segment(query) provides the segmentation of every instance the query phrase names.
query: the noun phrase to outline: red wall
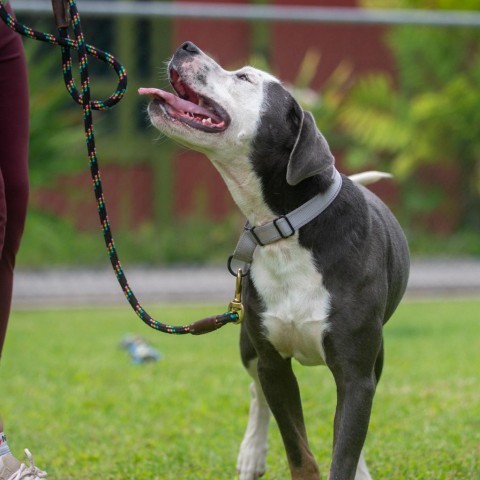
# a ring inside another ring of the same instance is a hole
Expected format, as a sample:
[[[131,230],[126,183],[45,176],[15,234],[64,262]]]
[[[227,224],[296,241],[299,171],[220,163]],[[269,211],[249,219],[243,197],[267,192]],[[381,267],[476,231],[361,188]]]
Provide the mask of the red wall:
[[[272,52],[273,68],[282,80],[293,81],[308,50],[317,50],[321,55],[321,60],[318,71],[312,86],[320,88],[326,80],[341,62],[348,61],[353,65],[354,71],[359,73],[371,70],[392,70],[392,59],[381,39],[386,30],[380,26],[343,24],[303,23],[292,23],[273,23],[272,39],[273,47]],[[305,6],[346,7],[357,7],[357,0],[302,0],[301,4]],[[273,0],[274,4],[283,6],[295,4],[290,0]]]
[[[153,220],[154,211],[152,172],[148,165],[125,166],[115,165],[108,165],[101,169],[102,184],[109,216],[113,229],[139,227],[142,223]],[[87,168],[83,174],[60,176],[56,178],[54,184],[46,188],[35,188],[31,194],[31,203],[36,207],[53,214],[70,220],[77,229],[84,230],[100,230],[100,224],[96,207],[96,201],[93,191],[92,181]]]
[[[292,82],[298,73],[301,64],[308,50],[314,49],[321,54],[321,62],[312,86],[319,89],[341,62],[350,61],[354,74],[371,70],[392,70],[392,59],[381,41],[385,30],[381,27],[334,24],[312,24],[293,22],[275,22],[270,25],[270,37],[269,54],[273,73],[279,76],[282,81]],[[233,204],[220,176],[204,157],[199,153],[180,151],[174,161],[176,193],[174,202],[176,217],[187,216],[209,208],[206,213],[213,219],[217,220],[222,218],[230,212]],[[250,49],[249,23],[244,21],[190,20],[181,19],[174,22],[174,45],[178,45],[187,40],[191,40],[222,64],[227,69],[236,68],[248,62]],[[302,0],[301,4],[312,6],[357,7],[357,0]],[[392,184],[375,186],[383,198],[393,200],[396,193],[395,188]],[[298,5],[291,0],[271,0],[274,5]],[[249,3],[248,1],[234,0],[226,3]],[[336,162],[341,166],[341,154]],[[223,0],[214,0],[218,3],[225,3]],[[203,0],[195,0],[197,4]],[[199,205],[198,197],[202,199]]]
[[[383,28],[379,27],[332,24],[278,23],[269,24],[270,34],[269,54],[273,72],[285,81],[292,81],[295,77],[307,51],[312,48],[321,52],[321,61],[313,86],[319,88],[340,62],[347,60],[353,65],[355,73],[370,70],[392,70],[391,59],[382,43]],[[174,157],[173,200],[174,218],[184,218],[198,213],[206,215],[215,220],[220,220],[235,208],[228,192],[218,173],[203,155],[181,149]],[[248,62],[252,48],[249,22],[245,21],[179,19],[172,22],[174,48],[187,40],[193,41],[203,50],[210,54],[227,69],[237,68]],[[135,227],[154,218],[154,190],[151,173],[148,166],[129,167],[109,166],[103,170],[107,203],[113,227]],[[93,194],[90,190],[91,183],[86,173],[79,177],[58,179],[57,184],[46,190],[39,190],[31,195],[33,204],[53,213],[73,219],[77,226],[84,229],[96,229],[98,224],[95,214]],[[301,5],[334,6],[357,6],[356,0],[302,0]],[[214,3],[250,3],[246,0],[208,0]],[[298,5],[292,0],[271,0],[278,5]],[[70,195],[62,195],[62,188],[69,190]],[[390,192],[391,186],[378,186]],[[188,0],[200,4],[202,0]],[[76,195],[70,194],[73,188]]]
[[[175,189],[174,208],[176,217],[186,217],[197,214],[204,214],[214,220],[221,220],[233,209],[233,202],[219,174],[205,157],[197,152],[181,150],[174,157],[174,177]],[[188,40],[194,42],[197,46],[210,55],[226,69],[237,69],[248,61],[251,47],[249,42],[250,36],[250,29],[248,21],[231,21],[211,19],[207,20],[182,19],[174,21],[173,35],[175,47]],[[249,4],[247,0],[212,0],[211,3]],[[194,0],[188,3],[204,3],[204,0]]]
[[[174,21],[173,45],[178,45],[188,40],[192,41],[204,51],[214,56],[214,58],[226,68],[234,68],[242,64],[247,60],[250,51],[249,38],[249,23],[246,21],[218,20],[214,19],[203,20],[189,19],[182,19]],[[248,4],[249,2],[245,0],[208,0],[208,3]],[[188,3],[205,3],[205,0],[188,0]]]
[[[217,221],[225,218],[234,207],[234,203],[220,175],[205,156],[193,151],[182,151],[175,156],[174,161],[174,195],[173,203],[176,217],[185,218],[194,215],[200,215]]]

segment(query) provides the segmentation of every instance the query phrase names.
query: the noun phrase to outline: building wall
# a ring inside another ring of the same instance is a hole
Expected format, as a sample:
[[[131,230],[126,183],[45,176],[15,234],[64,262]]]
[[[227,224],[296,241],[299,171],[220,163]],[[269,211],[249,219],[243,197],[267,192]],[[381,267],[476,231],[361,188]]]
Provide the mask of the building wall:
[[[311,85],[314,89],[320,89],[340,63],[347,61],[352,65],[354,74],[375,70],[392,70],[392,59],[382,40],[385,31],[383,27],[370,26],[311,24],[291,22],[280,22],[253,24],[244,21],[192,20],[179,19],[174,22],[174,44],[178,45],[187,40],[191,40],[203,50],[211,55],[226,68],[236,68],[249,62],[252,53],[260,52],[271,66],[272,72],[283,81],[290,83],[294,81],[307,52],[314,50],[321,55],[320,66]],[[198,190],[208,192],[207,197],[201,197],[208,208],[206,213],[213,219],[220,219],[231,211],[233,204],[220,176],[200,153],[180,151],[174,160],[175,184],[182,186],[181,192],[177,190],[174,207],[178,215],[187,216],[194,212],[199,196]],[[301,5],[343,7],[357,7],[359,2],[355,0],[302,0]],[[375,190],[390,201],[394,201],[396,192],[392,185],[377,185]],[[298,5],[292,0],[271,0],[273,5]],[[340,168],[342,163],[342,152],[335,152]],[[227,3],[250,3],[244,0],[232,0]],[[263,32],[258,33],[259,28],[263,28]],[[197,4],[202,0],[195,0]]]
[[[286,82],[294,81],[307,52],[313,50],[321,54],[321,62],[312,83],[313,88],[320,89],[326,80],[341,62],[348,61],[356,74],[371,70],[392,70],[392,61],[382,41],[385,28],[369,26],[310,24],[301,23],[179,19],[161,23],[150,22],[151,28],[147,31],[148,23],[144,21],[134,24],[134,20],[122,19],[113,30],[115,53],[126,62],[130,77],[130,94],[117,109],[107,115],[116,116],[120,131],[112,134],[119,150],[126,150],[126,142],[150,142],[139,138],[144,125],[136,129],[132,118],[135,114],[142,115],[142,106],[132,91],[140,81],[158,82],[158,71],[170,54],[184,41],[191,40],[228,69],[238,68],[250,61],[253,54],[262,55],[270,66],[273,73]],[[164,212],[160,221],[187,218],[198,214],[217,221],[226,217],[236,208],[218,173],[203,155],[183,149],[172,150],[165,139],[156,146],[157,152],[164,148],[168,153],[158,154],[158,160],[143,161],[140,154],[137,165],[115,166],[109,164],[116,159],[111,157],[108,167],[102,169],[109,215],[114,227],[136,228],[140,223],[158,221],[157,204],[161,204]],[[81,229],[97,229],[98,221],[89,189],[90,182],[86,171],[83,175],[58,179],[49,188],[35,189],[31,202],[36,206],[55,214],[69,217]],[[356,7],[358,0],[302,0],[302,5]],[[384,197],[395,198],[390,186],[378,185],[377,189]],[[215,3],[250,3],[246,0],[208,0]],[[277,5],[298,5],[292,0],[270,0]],[[139,53],[135,50],[138,44],[149,46]],[[341,152],[336,152],[337,162],[341,167]],[[121,34],[129,30],[128,42]],[[71,195],[70,186],[74,186],[76,194]],[[66,187],[62,197],[60,183]],[[147,63],[152,73],[144,71]],[[188,0],[198,4],[202,0]],[[266,3],[261,0],[251,3]],[[139,38],[133,37],[136,30]]]

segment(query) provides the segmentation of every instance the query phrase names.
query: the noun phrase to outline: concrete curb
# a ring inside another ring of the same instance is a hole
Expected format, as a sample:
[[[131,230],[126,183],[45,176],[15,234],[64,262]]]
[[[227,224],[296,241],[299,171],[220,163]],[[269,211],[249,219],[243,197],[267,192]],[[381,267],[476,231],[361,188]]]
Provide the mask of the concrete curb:
[[[15,278],[13,304],[15,308],[33,308],[59,306],[115,305],[122,306],[126,301],[112,271],[108,269],[50,269],[37,271],[17,270]],[[199,304],[228,303],[231,299],[235,285],[234,278],[222,267],[204,267],[152,268],[126,267],[126,273],[130,286],[142,304],[181,303]],[[410,279],[407,291],[407,298],[443,297],[480,297],[480,259],[417,259],[412,262]]]

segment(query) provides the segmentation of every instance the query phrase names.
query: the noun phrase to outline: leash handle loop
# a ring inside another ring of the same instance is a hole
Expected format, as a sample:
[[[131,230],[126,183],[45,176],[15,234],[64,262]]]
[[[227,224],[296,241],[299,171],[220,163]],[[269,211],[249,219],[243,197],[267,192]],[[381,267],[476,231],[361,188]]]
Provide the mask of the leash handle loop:
[[[71,39],[68,35],[67,29],[71,22],[74,27],[80,27],[80,19],[75,4],[75,0],[52,0],[52,5],[56,22],[59,27],[59,34],[55,35],[48,33],[40,32],[18,22],[6,9],[3,0],[0,0],[0,17],[8,27],[25,37],[53,45],[60,46],[66,51],[63,54],[63,67],[65,83],[69,94],[76,103],[83,106],[83,99],[76,86],[72,74],[72,62],[69,53],[70,49],[78,50],[78,41]],[[104,100],[95,100],[91,101],[91,109],[103,111],[109,109],[119,102],[124,96],[127,88],[127,73],[124,66],[111,54],[88,44],[84,44],[87,54],[96,58],[111,66],[114,70],[118,77],[117,87],[114,93]],[[71,19],[67,21],[69,14]],[[66,23],[66,27],[62,26]]]
[[[70,20],[68,6],[68,2],[65,0],[52,0],[52,7],[56,24],[58,29],[63,28],[68,28],[70,24]]]

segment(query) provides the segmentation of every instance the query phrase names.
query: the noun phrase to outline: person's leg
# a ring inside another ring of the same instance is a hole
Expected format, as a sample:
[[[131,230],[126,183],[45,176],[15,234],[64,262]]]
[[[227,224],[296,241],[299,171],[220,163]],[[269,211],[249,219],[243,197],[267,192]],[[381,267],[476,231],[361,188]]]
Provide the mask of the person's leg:
[[[25,221],[28,198],[28,151],[29,117],[28,90],[26,64],[20,36],[8,28],[0,20],[0,360],[4,343],[11,306],[15,258],[19,248]],[[19,461],[10,453],[4,432],[3,422],[0,417],[0,480],[18,477],[27,480],[36,480],[44,478],[46,474],[34,466],[30,452],[25,451],[30,462],[29,467]],[[3,390],[1,394],[9,394]]]
[[[3,177],[2,172],[0,167],[0,258],[1,260],[5,237],[7,215],[5,194]],[[1,357],[2,347],[4,342],[8,317],[5,315],[0,314],[0,359]],[[0,427],[3,427],[3,425],[0,418]],[[0,432],[3,432],[3,428],[0,428]]]
[[[26,64],[20,36],[0,22],[0,170],[3,178],[4,202],[3,210],[4,234],[3,246],[0,252],[0,356],[2,351],[10,311],[13,283],[13,269],[24,226],[28,199],[28,146],[29,124],[28,87],[27,79]]]

